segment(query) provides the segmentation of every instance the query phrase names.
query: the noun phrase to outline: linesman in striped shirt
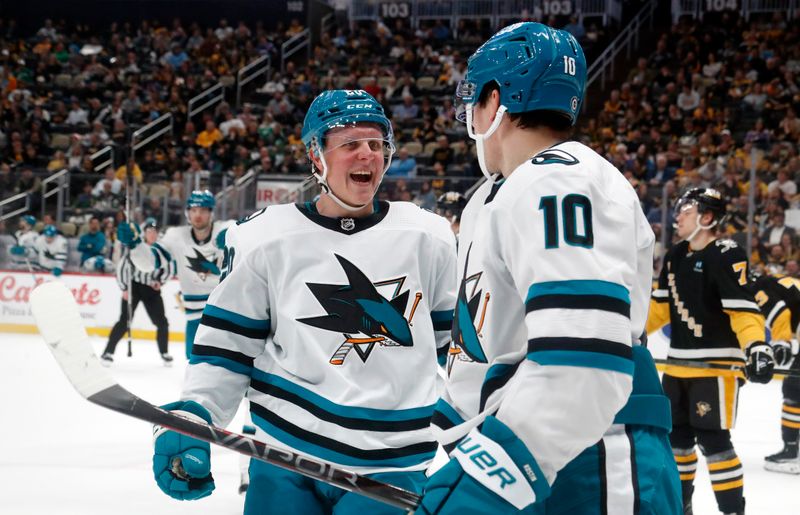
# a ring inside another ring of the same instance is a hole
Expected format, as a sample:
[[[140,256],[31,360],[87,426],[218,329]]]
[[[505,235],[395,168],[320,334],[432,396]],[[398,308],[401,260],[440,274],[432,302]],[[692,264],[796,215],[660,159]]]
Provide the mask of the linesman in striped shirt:
[[[726,205],[719,192],[710,188],[692,188],[681,197],[675,207],[678,236],[682,239],[666,255],[657,288],[653,291],[646,330],[649,334],[669,322],[672,330],[667,358],[731,365],[731,370],[696,368],[671,365],[666,368],[662,381],[664,390],[671,402],[672,426],[670,441],[680,474],[685,515],[692,515],[691,501],[697,464],[696,444],[705,456],[719,510],[726,514],[744,514],[742,466],[731,441],[730,429],[734,427],[739,389],[747,378],[750,382],[765,383],[772,378],[774,363],[772,349],[765,341],[765,320],[748,285],[748,265],[746,253],[734,241],[716,238],[717,227],[725,215]]]
[[[113,361],[113,356],[117,344],[127,330],[128,324],[127,316],[129,298],[132,303],[131,313],[134,313],[140,301],[144,304],[146,312],[152,322],[156,327],[156,339],[159,352],[165,366],[171,366],[173,358],[168,352],[168,321],[166,317],[164,303],[161,294],[161,287],[169,279],[171,267],[160,267],[151,272],[143,272],[135,267],[126,253],[117,268],[117,281],[122,293],[121,312],[120,317],[111,330],[107,344],[100,361],[108,367]],[[159,233],[155,220],[151,218],[144,223],[144,238],[148,244],[152,244],[158,239]],[[131,287],[131,292],[127,291],[129,283]]]

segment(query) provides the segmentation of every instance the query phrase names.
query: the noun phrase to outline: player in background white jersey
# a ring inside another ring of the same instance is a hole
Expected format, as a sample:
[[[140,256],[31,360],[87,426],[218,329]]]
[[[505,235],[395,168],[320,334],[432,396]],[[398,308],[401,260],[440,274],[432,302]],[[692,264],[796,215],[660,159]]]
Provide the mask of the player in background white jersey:
[[[212,216],[215,205],[215,197],[209,190],[192,192],[186,200],[186,217],[189,225],[169,228],[157,242],[151,245],[141,242],[138,227],[133,224],[120,224],[118,231],[118,239],[124,244],[131,247],[130,257],[135,267],[143,272],[150,272],[157,268],[169,269],[171,263],[174,259],[176,272],[180,285],[183,308],[186,316],[186,342],[185,351],[187,359],[191,357],[192,347],[203,309],[211,292],[219,281],[223,255],[224,232],[234,221],[215,221]]]
[[[12,268],[25,268],[32,267],[32,262],[36,261],[37,254],[35,246],[35,242],[39,235],[34,229],[36,222],[35,217],[28,215],[24,215],[20,217],[18,224],[19,229],[14,234],[15,240],[15,244],[7,249],[11,258],[11,264]]]
[[[446,392],[433,417],[437,437],[452,459],[428,480],[419,513],[434,514],[492,513],[561,514],[676,514],[681,510],[678,472],[669,445],[669,406],[648,350],[636,344],[644,329],[651,280],[654,237],[633,189],[618,170],[586,146],[568,139],[584,95],[586,64],[580,45],[569,33],[537,23],[519,23],[499,31],[470,57],[466,76],[457,91],[469,135],[476,141],[479,165],[489,180],[475,192],[461,216],[458,262],[460,285],[453,325]]]
[[[241,221],[226,233],[227,256],[225,276],[206,304],[180,401],[166,407],[225,427],[228,423],[246,393],[259,439],[277,447],[290,448],[419,493],[437,446],[428,426],[439,394],[437,370],[447,351],[455,297],[455,239],[446,220],[407,202],[379,202],[374,197],[394,151],[392,128],[378,101],[362,90],[334,90],[321,93],[309,107],[302,133],[322,193],[315,202],[270,206]],[[321,514],[328,513],[399,514],[403,511],[253,459],[244,511],[248,514],[287,513]],[[154,469],[158,486],[170,496],[183,499],[201,498],[213,491],[208,445],[159,428],[156,433]]]
[[[37,269],[51,272],[55,277],[59,277],[62,273],[65,267],[68,255],[68,241],[63,235],[59,234],[57,228],[53,225],[48,225],[43,228],[42,234],[37,237],[34,245],[36,253],[36,267]]]

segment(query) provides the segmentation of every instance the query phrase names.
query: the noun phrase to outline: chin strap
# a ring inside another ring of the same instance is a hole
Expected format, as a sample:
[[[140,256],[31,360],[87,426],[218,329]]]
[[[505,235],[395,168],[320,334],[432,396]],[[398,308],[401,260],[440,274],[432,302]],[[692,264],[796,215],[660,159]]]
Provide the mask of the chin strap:
[[[312,174],[319,185],[323,193],[327,195],[338,205],[344,209],[351,212],[356,212],[361,210],[370,205],[372,201],[365,204],[356,206],[348,204],[339,198],[333,191],[327,182],[328,166],[324,155],[315,139],[312,143],[312,147],[319,158],[322,166],[322,174],[320,175],[312,162]],[[389,154],[381,179],[378,183],[373,194],[376,194],[382,180],[383,176],[390,166],[392,159],[392,154]]]
[[[691,243],[692,239],[696,237],[700,230],[709,230],[715,227],[718,223],[715,219],[712,223],[707,226],[703,226],[701,223],[702,214],[698,213],[696,220],[696,227],[688,237],[683,240]]]
[[[476,134],[473,130],[472,120],[474,103],[466,108],[466,124],[469,137],[475,141],[479,166],[483,174],[489,182],[496,183],[500,174],[494,174],[489,171],[486,166],[484,144],[485,140],[492,136],[499,126],[507,109],[503,104],[499,106],[494,119],[487,131],[483,134]]]

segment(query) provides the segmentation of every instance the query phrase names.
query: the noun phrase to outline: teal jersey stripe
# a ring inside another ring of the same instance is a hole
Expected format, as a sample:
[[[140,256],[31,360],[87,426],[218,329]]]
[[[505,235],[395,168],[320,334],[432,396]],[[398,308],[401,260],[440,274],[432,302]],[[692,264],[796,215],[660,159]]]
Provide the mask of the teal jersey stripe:
[[[157,242],[152,245],[151,249],[154,253],[157,251],[163,253],[164,256],[166,261],[172,261],[172,257],[170,253],[165,249]]]
[[[183,296],[183,300],[186,301],[204,301],[208,300],[209,296],[208,294],[202,295],[190,295],[184,294]]]
[[[194,365],[204,363],[220,367],[235,373],[247,376],[250,376],[253,371],[253,368],[233,360],[218,356],[197,355],[193,353],[190,358],[189,363],[190,365]]]
[[[454,426],[462,424],[464,420],[456,411],[456,410],[443,399],[440,399],[435,407],[435,413],[439,414],[451,422]]]
[[[566,281],[558,281],[535,283],[530,286],[527,297],[526,302],[533,298],[545,295],[601,295],[618,299],[630,305],[630,297],[628,289],[621,285],[615,283],[599,280],[568,280]]]
[[[253,379],[267,384],[271,384],[294,394],[333,414],[344,417],[371,420],[378,420],[390,422],[399,422],[432,417],[435,405],[431,405],[414,408],[400,409],[396,410],[360,407],[344,406],[329,400],[289,380],[276,375],[267,373],[256,369],[253,373]]]
[[[542,365],[576,366],[581,367],[594,368],[622,373],[633,376],[634,364],[631,359],[603,353],[585,351],[567,350],[562,351],[556,350],[542,350],[527,353],[527,358]]]
[[[454,310],[444,310],[440,311],[431,311],[431,318],[434,323],[439,322],[448,322],[454,320]]]
[[[262,417],[251,411],[253,422],[268,434],[285,444],[305,454],[346,466],[381,467],[389,467],[402,468],[415,466],[432,460],[435,455],[435,451],[418,453],[413,455],[384,459],[366,459],[350,456],[305,440],[291,434],[268,421]]]
[[[203,313],[217,318],[231,322],[237,325],[248,329],[252,329],[264,331],[268,331],[270,327],[270,321],[253,319],[237,313],[209,304],[207,304]]]

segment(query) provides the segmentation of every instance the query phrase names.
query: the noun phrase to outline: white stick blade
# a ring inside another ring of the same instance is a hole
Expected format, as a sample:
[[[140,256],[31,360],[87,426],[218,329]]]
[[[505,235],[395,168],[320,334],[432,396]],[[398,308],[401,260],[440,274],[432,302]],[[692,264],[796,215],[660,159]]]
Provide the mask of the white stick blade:
[[[117,383],[101,365],[92,348],[72,292],[60,280],[40,284],[32,291],[30,299],[31,309],[38,328],[45,341],[67,377],[80,394],[86,398]]]

